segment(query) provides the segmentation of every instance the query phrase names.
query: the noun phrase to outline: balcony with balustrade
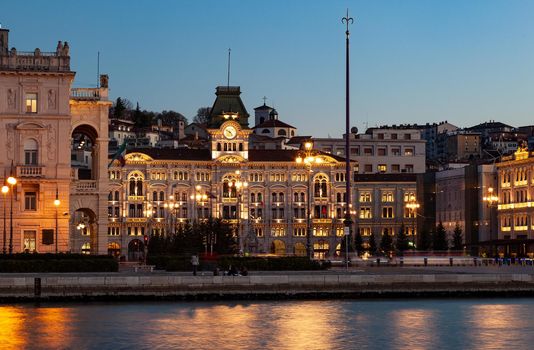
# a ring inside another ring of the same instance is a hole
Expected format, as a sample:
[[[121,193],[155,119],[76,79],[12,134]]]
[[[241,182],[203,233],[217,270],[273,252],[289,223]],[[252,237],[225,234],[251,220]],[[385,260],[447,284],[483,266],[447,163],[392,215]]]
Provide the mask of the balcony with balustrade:
[[[40,178],[44,177],[44,167],[35,165],[23,165],[21,166],[17,166],[16,169],[16,176],[20,178]]]

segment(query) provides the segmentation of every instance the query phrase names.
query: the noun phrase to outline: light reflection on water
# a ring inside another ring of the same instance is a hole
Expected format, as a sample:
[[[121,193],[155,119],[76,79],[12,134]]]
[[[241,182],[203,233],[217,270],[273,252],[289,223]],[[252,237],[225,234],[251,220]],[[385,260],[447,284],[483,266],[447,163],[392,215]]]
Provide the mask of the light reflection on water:
[[[303,349],[528,349],[534,341],[534,328],[529,318],[534,311],[534,299],[438,300],[420,300],[385,300],[363,301],[334,300],[324,301],[203,302],[117,303],[64,304],[0,306],[0,349],[8,349]]]

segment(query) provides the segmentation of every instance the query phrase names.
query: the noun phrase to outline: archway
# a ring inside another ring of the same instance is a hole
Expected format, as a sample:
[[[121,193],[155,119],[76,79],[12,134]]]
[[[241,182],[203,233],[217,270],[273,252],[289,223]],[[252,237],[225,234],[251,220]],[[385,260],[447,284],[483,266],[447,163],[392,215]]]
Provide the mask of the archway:
[[[294,254],[297,256],[306,256],[306,248],[304,244],[299,242],[294,244]]]
[[[111,242],[109,243],[108,244],[108,255],[114,256],[115,257],[119,257],[121,254],[120,245],[116,242]]]
[[[272,242],[271,247],[271,253],[275,254],[276,255],[280,255],[282,256],[286,254],[286,246],[284,242],[280,240],[276,240]]]
[[[89,254],[96,254],[98,227],[96,220],[96,216],[93,210],[86,208],[80,208],[75,210],[72,217],[72,223],[71,230],[74,241],[83,242],[83,247],[84,245],[87,252],[85,253]],[[73,243],[75,247],[80,247],[75,243]],[[82,250],[85,248],[81,248]]]
[[[128,261],[140,261],[144,259],[144,244],[141,240],[137,239],[133,239],[128,245]]]
[[[75,172],[75,178],[82,180],[94,180],[97,178],[96,170],[98,167],[98,161],[99,155],[96,146],[96,141],[98,137],[97,131],[90,125],[83,124],[76,127],[73,131],[71,136],[72,140],[71,145],[71,166]]]

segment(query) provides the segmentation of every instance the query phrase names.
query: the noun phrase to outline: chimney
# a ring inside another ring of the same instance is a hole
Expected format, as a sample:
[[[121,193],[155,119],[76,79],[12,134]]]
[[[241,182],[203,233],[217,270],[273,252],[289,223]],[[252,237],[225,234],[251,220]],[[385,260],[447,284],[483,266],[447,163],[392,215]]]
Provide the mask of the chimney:
[[[1,25],[0,28],[0,55],[7,55],[8,53],[9,41],[8,43],[9,31],[8,29],[1,28]]]

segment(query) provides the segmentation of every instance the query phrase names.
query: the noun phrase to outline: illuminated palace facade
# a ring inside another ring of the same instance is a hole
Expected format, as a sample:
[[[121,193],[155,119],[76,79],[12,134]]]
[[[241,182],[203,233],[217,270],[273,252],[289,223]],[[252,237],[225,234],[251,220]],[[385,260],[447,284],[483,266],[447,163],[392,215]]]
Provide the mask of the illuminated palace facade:
[[[177,226],[188,221],[221,218],[234,225],[240,248],[244,253],[270,253],[280,255],[306,255],[307,210],[310,206],[311,247],[315,258],[331,258],[339,253],[344,236],[343,223],[345,208],[345,159],[312,149],[290,150],[261,150],[249,149],[249,137],[253,130],[248,127],[248,114],[240,98],[240,87],[218,87],[209,125],[209,147],[202,149],[166,149],[150,148],[128,150],[123,163],[116,159],[109,168],[108,219],[108,244],[111,254],[124,255],[131,260],[138,259],[144,250],[144,237],[154,233],[166,234],[174,232]],[[415,212],[406,209],[406,204],[416,197],[415,175],[380,174],[380,178],[354,174],[352,198],[356,200],[351,210],[355,223],[354,229],[359,230],[366,240],[373,233],[378,243],[382,233],[395,234],[402,224],[415,234]],[[82,231],[77,231],[77,247],[83,246],[85,238]],[[298,157],[312,156],[313,162],[297,162]]]
[[[498,173],[497,181],[498,191],[497,199],[499,204],[495,203],[497,209],[497,240],[493,242],[496,246],[497,252],[500,256],[527,256],[534,257],[534,152],[529,151],[527,147],[520,147],[513,155],[503,158],[501,162],[496,164]]]

